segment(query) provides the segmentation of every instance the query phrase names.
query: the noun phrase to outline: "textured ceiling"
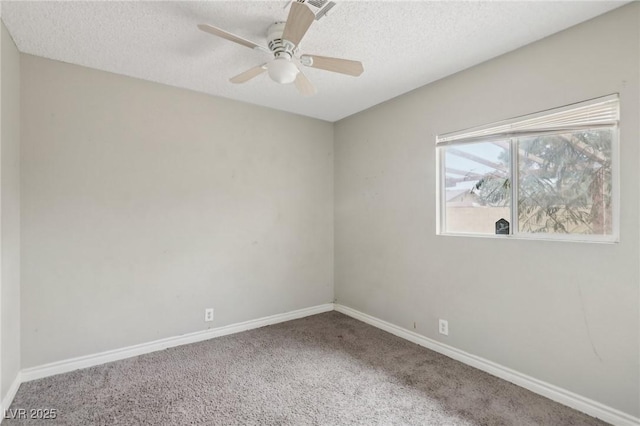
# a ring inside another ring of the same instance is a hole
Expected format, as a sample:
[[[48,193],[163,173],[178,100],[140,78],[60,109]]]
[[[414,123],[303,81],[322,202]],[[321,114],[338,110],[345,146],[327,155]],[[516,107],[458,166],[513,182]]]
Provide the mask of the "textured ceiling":
[[[423,85],[527,44],[627,3],[610,1],[527,2],[371,1],[334,1],[338,3],[327,15],[314,23],[301,44],[301,52],[361,60],[366,71],[358,78],[309,68],[303,70],[319,91],[314,97],[301,97],[292,85],[278,85],[263,74],[243,85],[232,85],[227,79],[269,59],[267,54],[244,47],[200,31],[195,26],[200,23],[211,24],[261,44],[266,44],[266,30],[273,22],[286,20],[288,1],[95,2],[73,1],[18,2],[2,1],[2,18],[20,50],[26,53],[260,105],[331,121],[335,121]]]

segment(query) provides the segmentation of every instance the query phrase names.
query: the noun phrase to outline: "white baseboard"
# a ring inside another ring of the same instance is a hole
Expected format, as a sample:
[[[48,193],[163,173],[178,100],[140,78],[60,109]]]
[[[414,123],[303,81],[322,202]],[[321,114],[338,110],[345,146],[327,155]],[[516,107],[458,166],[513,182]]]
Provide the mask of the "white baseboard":
[[[232,334],[321,313],[334,310],[333,303],[326,304],[261,318],[244,322],[163,339],[118,349],[56,362],[21,370],[21,381],[25,382],[98,365],[161,350],[173,347],[207,340],[213,338]]]
[[[136,356],[177,346],[193,343],[321,313],[335,310],[402,338],[503,379],[560,403],[617,426],[640,426],[640,419],[595,401],[521,373],[480,357],[476,356],[361,312],[343,305],[326,304],[207,330],[187,334],[91,355],[56,362],[21,370],[0,405],[1,413],[10,406],[21,383]]]
[[[7,393],[5,397],[0,402],[0,424],[3,420],[5,415],[6,410],[8,410],[11,405],[20,386],[22,382],[21,377],[21,372],[18,372]]]
[[[638,418],[577,394],[521,373],[493,362],[458,349],[382,320],[343,305],[335,304],[335,310],[402,338],[498,377],[577,410],[617,426],[640,426],[640,418]]]

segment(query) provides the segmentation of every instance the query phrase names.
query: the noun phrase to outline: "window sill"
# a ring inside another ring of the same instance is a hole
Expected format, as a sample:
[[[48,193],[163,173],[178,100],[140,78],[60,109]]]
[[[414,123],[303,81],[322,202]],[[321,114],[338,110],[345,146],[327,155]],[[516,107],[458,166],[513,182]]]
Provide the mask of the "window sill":
[[[566,242],[569,243],[585,243],[608,244],[615,244],[619,243],[619,238],[612,236],[593,236],[573,235],[569,236],[565,235],[533,234],[514,234],[508,235],[486,234],[460,233],[437,233],[436,236],[453,237],[458,237],[490,239],[540,241]]]

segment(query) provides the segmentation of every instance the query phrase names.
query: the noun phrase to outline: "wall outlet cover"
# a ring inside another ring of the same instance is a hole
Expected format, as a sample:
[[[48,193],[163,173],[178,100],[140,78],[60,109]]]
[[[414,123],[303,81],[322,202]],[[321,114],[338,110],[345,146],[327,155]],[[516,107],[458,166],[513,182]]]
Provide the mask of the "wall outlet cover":
[[[205,322],[208,322],[213,321],[214,317],[214,309],[212,308],[209,308],[205,309]]]
[[[448,321],[446,320],[440,319],[439,322],[439,333],[444,335],[448,335]]]

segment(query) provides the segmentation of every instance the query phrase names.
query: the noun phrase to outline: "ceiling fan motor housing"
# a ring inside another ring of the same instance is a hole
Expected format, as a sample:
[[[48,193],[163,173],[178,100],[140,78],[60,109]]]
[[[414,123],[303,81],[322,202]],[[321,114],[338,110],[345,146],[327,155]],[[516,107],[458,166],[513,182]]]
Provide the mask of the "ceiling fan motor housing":
[[[282,39],[282,35],[285,27],[286,22],[277,22],[269,27],[267,35],[268,45],[269,49],[273,52],[275,58],[284,58],[291,59],[293,55],[294,46],[293,44]]]
[[[282,22],[278,22],[270,26],[267,36],[269,49],[274,53],[274,60],[267,64],[267,71],[272,80],[279,83],[284,84],[292,83],[296,78],[299,71],[298,67],[291,61],[293,54],[294,45],[282,39],[282,36],[286,23]]]

